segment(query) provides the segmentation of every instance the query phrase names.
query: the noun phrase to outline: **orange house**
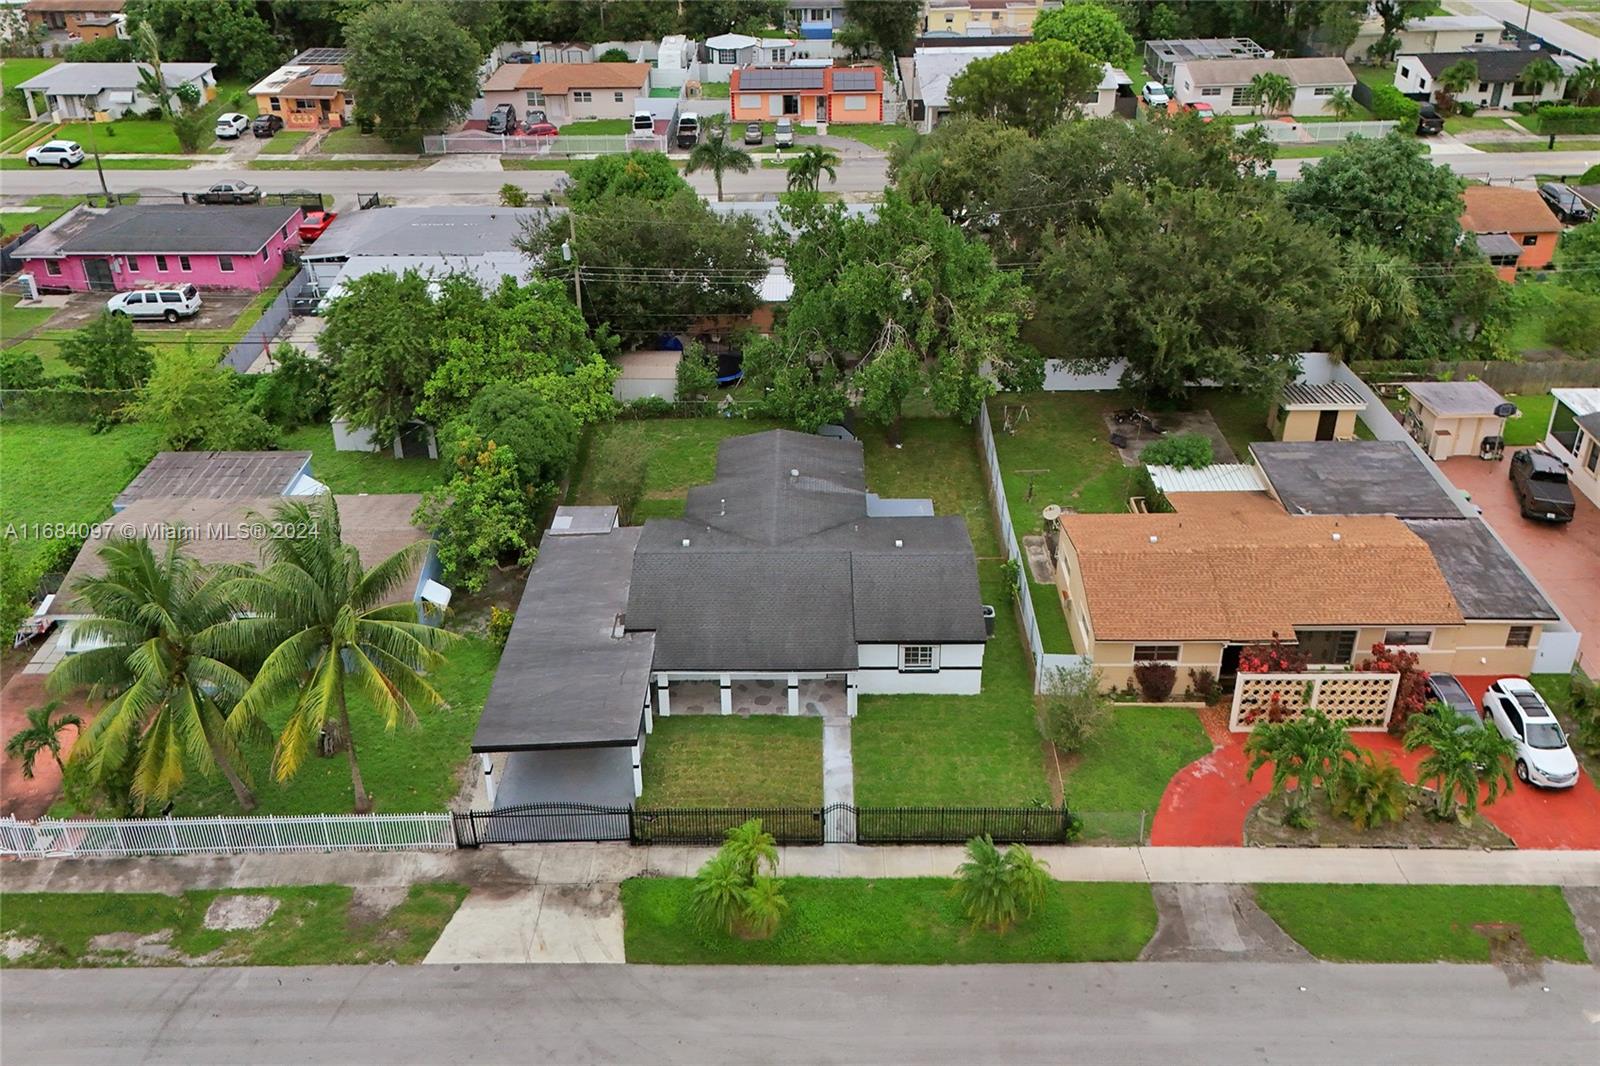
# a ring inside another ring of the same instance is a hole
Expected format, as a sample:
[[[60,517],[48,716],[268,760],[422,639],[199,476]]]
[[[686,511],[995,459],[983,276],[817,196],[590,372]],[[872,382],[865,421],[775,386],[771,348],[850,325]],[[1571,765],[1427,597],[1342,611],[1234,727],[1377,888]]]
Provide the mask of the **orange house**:
[[[354,99],[345,84],[344,65],[348,49],[319,47],[303,51],[249,89],[249,93],[256,98],[258,113],[278,115],[288,130],[314,130],[320,128],[340,128],[352,119]]]
[[[803,126],[826,122],[850,124],[883,122],[883,71],[875,66],[819,67],[790,65],[779,67],[742,67],[731,71],[729,90],[732,122],[772,121],[784,116]]]
[[[21,9],[31,24],[55,30],[64,30],[71,36],[88,41],[116,35],[116,21],[110,17],[119,14],[124,6],[124,0],[29,0]]]
[[[1464,209],[1460,219],[1463,229],[1476,235],[1478,245],[1504,281],[1513,282],[1518,270],[1540,269],[1550,264],[1562,226],[1536,190],[1493,186],[1471,186],[1463,193]]]

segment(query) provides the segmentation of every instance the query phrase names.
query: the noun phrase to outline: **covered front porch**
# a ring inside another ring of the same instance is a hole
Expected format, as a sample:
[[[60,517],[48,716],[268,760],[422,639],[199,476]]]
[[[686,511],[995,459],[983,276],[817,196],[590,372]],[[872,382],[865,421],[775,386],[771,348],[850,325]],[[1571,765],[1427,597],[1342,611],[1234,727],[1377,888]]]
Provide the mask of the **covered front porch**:
[[[655,672],[652,677],[655,710],[663,717],[678,715],[778,715],[823,717],[856,716],[858,700],[858,684],[855,672],[811,673],[749,673]]]

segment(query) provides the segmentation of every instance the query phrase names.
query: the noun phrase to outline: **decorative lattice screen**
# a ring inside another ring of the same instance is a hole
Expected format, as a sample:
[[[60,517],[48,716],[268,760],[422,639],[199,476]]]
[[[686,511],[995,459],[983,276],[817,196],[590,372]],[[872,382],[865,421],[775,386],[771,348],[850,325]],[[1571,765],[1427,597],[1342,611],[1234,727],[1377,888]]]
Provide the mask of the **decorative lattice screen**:
[[[1288,720],[1298,716],[1303,709],[1312,706],[1353,731],[1380,731],[1388,729],[1400,675],[1389,673],[1286,673],[1260,674],[1240,673],[1237,678],[1230,723],[1232,731],[1249,731],[1256,722],[1269,719]]]

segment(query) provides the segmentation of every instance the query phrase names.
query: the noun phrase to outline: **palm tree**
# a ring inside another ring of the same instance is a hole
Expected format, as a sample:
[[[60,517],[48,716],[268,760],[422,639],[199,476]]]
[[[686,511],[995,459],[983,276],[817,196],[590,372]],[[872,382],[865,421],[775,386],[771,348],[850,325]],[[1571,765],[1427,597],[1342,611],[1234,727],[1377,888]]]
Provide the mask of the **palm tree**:
[[[767,939],[775,932],[789,904],[782,894],[783,880],[769,876],[757,876],[743,893],[740,922],[747,934],[753,939]]]
[[[1518,80],[1528,91],[1528,95],[1538,96],[1546,86],[1560,81],[1563,75],[1561,68],[1547,56],[1541,56],[1526,66]]]
[[[731,934],[742,933],[754,938],[767,938],[775,931],[788,904],[782,895],[782,881],[772,876],[777,866],[777,850],[774,836],[764,831],[760,819],[751,819],[727,832],[725,844],[697,871],[691,897],[691,908],[697,922],[703,928],[715,928]]]
[[[1512,788],[1515,747],[1494,728],[1473,728],[1441,704],[1432,703],[1422,713],[1413,716],[1403,742],[1406,752],[1425,746],[1431,750],[1418,764],[1418,781],[1435,783],[1434,807],[1436,817],[1470,824],[1475,816],[1482,796],[1485,805],[1495,802],[1503,789],[1508,792]]]
[[[1253,105],[1263,107],[1267,113],[1286,112],[1292,106],[1294,97],[1294,86],[1287,76],[1272,72],[1265,72],[1254,75],[1249,86],[1249,95]]]
[[[84,684],[115,695],[77,740],[69,761],[84,765],[91,779],[104,782],[133,760],[132,794],[141,805],[169,799],[184,783],[188,764],[207,774],[220,768],[243,810],[253,809],[257,800],[241,774],[242,759],[235,739],[251,731],[226,721],[249,682],[212,647],[210,635],[236,613],[238,604],[227,596],[228,573],[211,574],[179,549],[180,540],[169,536],[165,555],[158,557],[145,539],[113,543],[100,550],[107,573],[79,581],[75,591],[93,614],[74,625],[74,635],[102,645],[64,658],[47,679],[50,691],[63,692]]]
[[[1569,76],[1567,86],[1569,92],[1578,103],[1588,106],[1600,104],[1600,59],[1592,59],[1580,66]]]
[[[1252,760],[1247,770],[1247,781],[1264,765],[1271,762],[1273,769],[1269,796],[1284,794],[1290,825],[1304,828],[1310,821],[1307,807],[1309,790],[1321,785],[1326,793],[1330,789],[1344,761],[1356,751],[1344,727],[1314,708],[1307,708],[1296,718],[1277,723],[1263,722],[1255,726],[1245,745],[1245,752]],[[1292,779],[1294,788],[1287,787]]]
[[[798,154],[788,167],[788,191],[817,191],[822,175],[826,174],[831,185],[837,180],[835,166],[840,163],[840,156],[820,145],[809,145]]]
[[[1406,261],[1370,244],[1352,243],[1347,245],[1340,263],[1333,292],[1330,353],[1346,363],[1353,358],[1387,358],[1395,356],[1421,313],[1419,301],[1411,275],[1414,267]]]
[[[1348,119],[1355,114],[1358,106],[1350,90],[1340,87],[1335,89],[1328,99],[1326,105],[1327,110],[1338,120],[1343,121]]]
[[[1455,97],[1479,80],[1478,66],[1473,59],[1462,59],[1450,65],[1440,72],[1436,79],[1436,87],[1441,107],[1447,113],[1453,113],[1455,109]]]
[[[955,890],[963,908],[974,923],[992,928],[1002,935],[1015,922],[1029,915],[1047,894],[1050,880],[1047,865],[1020,844],[1013,844],[1003,853],[986,834],[968,841],[966,847],[968,859],[957,868]]]
[[[744,910],[746,890],[751,886],[738,857],[724,848],[708,859],[695,876],[691,898],[691,908],[698,924],[705,929],[718,929],[730,933],[735,930]]]
[[[418,571],[431,545],[427,541],[410,544],[368,570],[354,547],[342,542],[337,506],[330,494],[313,503],[289,502],[274,509],[274,528],[310,532],[302,536],[276,535],[263,546],[264,572],[242,575],[229,582],[230,595],[251,606],[258,616],[238,618],[218,627],[220,645],[243,652],[268,651],[257,674],[240,699],[228,725],[235,730],[261,729],[265,714],[279,699],[293,697],[293,708],[280,733],[273,761],[274,776],[281,782],[295,775],[318,737],[328,732],[348,754],[356,813],[370,813],[373,804],[364,786],[348,706],[349,688],[366,699],[391,732],[401,722],[415,726],[417,708],[441,709],[447,704],[423,676],[443,662],[442,652],[457,636],[419,621],[412,600],[391,604],[391,596]]]
[[[728,143],[725,130],[714,130],[692,150],[685,168],[686,173],[693,173],[699,170],[710,170],[713,174],[719,203],[723,198],[723,176],[726,171],[731,170],[741,174],[749,172],[755,164],[751,155],[742,149]]]
[[[10,737],[5,746],[6,756],[20,761],[23,779],[31,780],[34,776],[34,762],[39,753],[48,752],[64,774],[65,768],[61,756],[61,732],[69,727],[82,732],[82,720],[72,713],[57,714],[61,702],[53,700],[42,706],[26,710],[27,726]]]
[[[1405,816],[1411,791],[1400,770],[1388,756],[1378,757],[1365,751],[1360,758],[1346,763],[1344,772],[1336,776],[1333,803],[1335,811],[1348,818],[1360,830],[1402,820]]]
[[[137,68],[141,93],[154,101],[161,112],[170,117],[172,113],[169,96],[170,91],[164,81],[158,37],[151,22],[141,22],[136,31],[139,47],[148,66]]]
[[[727,831],[723,849],[734,858],[747,879],[752,881],[760,875],[761,868],[765,866],[769,874],[776,872],[778,859],[775,838],[764,830],[761,819],[751,819]]]

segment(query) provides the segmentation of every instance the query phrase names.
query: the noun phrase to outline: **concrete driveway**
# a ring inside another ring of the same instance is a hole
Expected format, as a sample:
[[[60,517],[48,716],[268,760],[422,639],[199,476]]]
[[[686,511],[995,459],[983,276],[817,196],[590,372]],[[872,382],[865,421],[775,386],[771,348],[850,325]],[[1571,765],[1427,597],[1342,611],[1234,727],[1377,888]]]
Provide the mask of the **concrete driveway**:
[[[182,333],[197,330],[228,330],[254,299],[256,294],[240,292],[202,291],[202,308],[195,316],[170,324],[162,320],[140,320],[135,323],[136,331]],[[71,293],[62,309],[49,319],[44,328],[52,330],[68,330],[82,328],[103,312],[107,301],[113,294],[108,292]]]
[[[1592,675],[1600,666],[1600,573],[1600,509],[1580,493],[1576,493],[1576,516],[1570,524],[1554,525],[1522,518],[1508,478],[1509,457],[1495,464],[1472,458],[1454,458],[1441,463],[1442,471],[1456,487],[1470,494],[1473,502],[1482,509],[1484,520],[1492,527],[1582,635],[1579,661]]]

